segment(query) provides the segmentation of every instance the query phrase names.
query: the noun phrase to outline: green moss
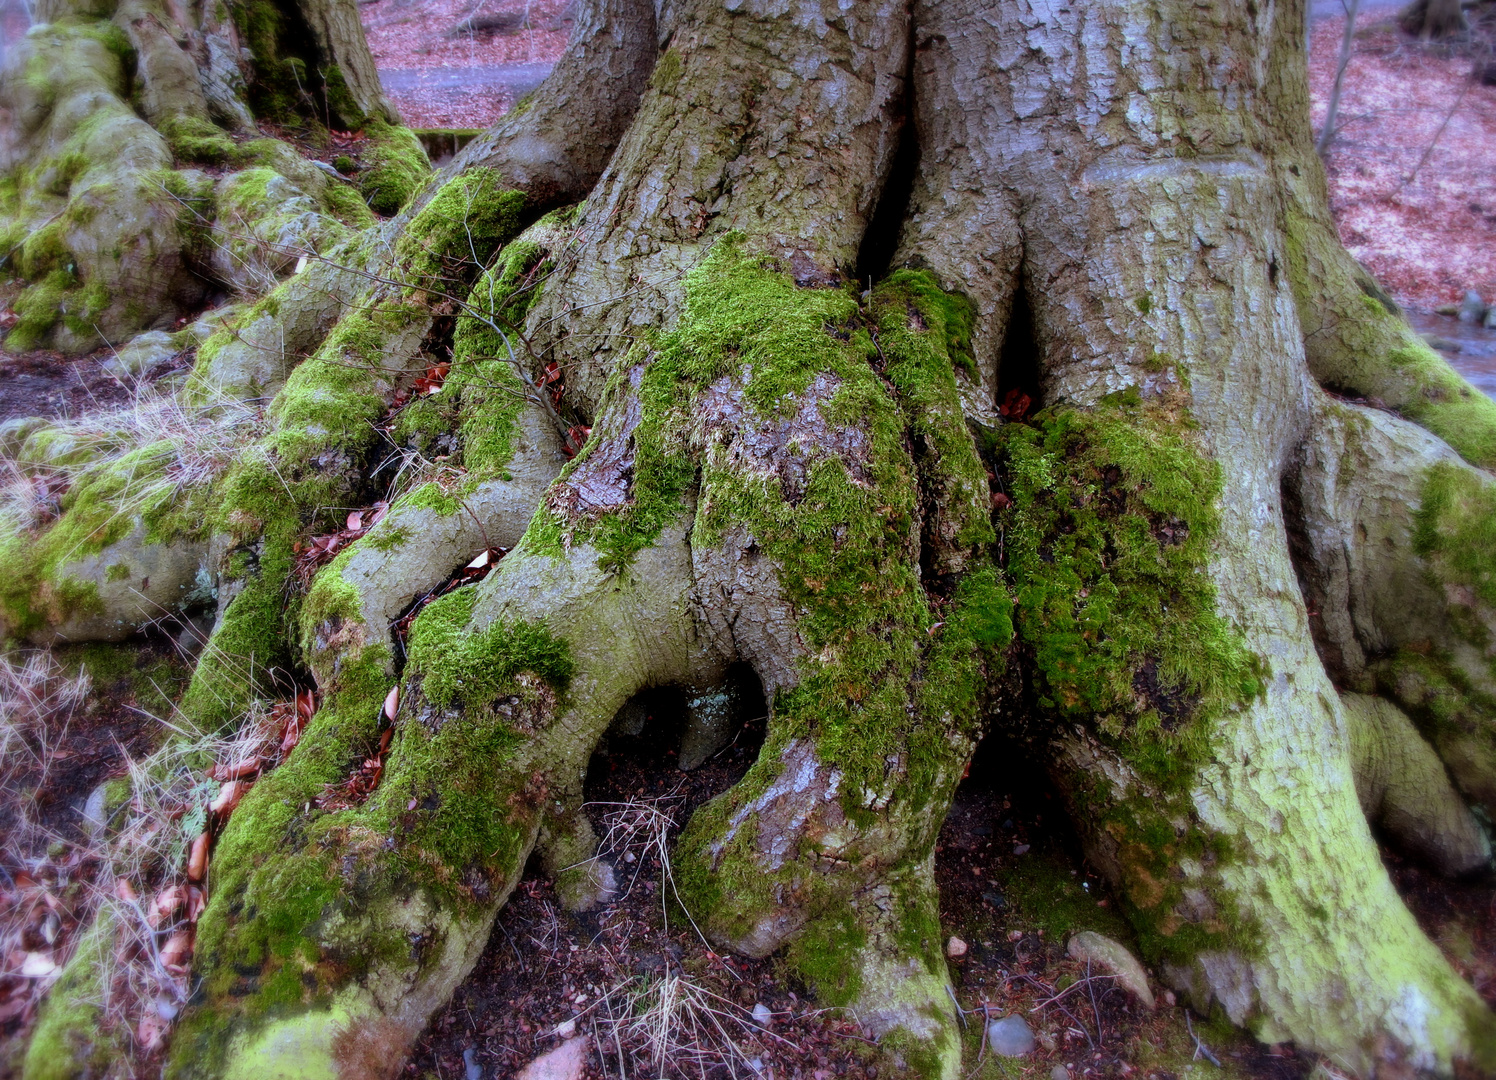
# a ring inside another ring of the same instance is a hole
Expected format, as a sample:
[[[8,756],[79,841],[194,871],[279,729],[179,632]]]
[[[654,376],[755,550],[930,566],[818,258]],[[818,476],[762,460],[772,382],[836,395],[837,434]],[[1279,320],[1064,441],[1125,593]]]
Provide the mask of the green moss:
[[[860,920],[848,909],[843,909],[839,914],[813,921],[789,946],[786,957],[795,970],[814,988],[819,1003],[830,1007],[845,1006],[855,1001],[862,989],[861,964],[862,952],[867,943],[867,933]]]
[[[650,87],[658,92],[666,94],[672,93],[684,73],[684,63],[678,50],[672,48],[665,51],[657,61],[649,81]]]
[[[335,64],[330,64],[320,72],[323,78],[325,99],[333,125],[346,130],[357,130],[365,126],[368,117],[357,105],[340,68]]]
[[[24,290],[11,307],[19,319],[6,338],[5,345],[8,350],[22,352],[43,347],[48,343],[53,329],[62,318],[68,299],[77,286],[77,279],[67,270],[53,270],[44,279]]]
[[[409,641],[409,662],[423,678],[423,691],[437,706],[448,707],[460,699],[470,708],[491,702],[521,672],[533,672],[558,691],[565,691],[575,668],[565,641],[554,637],[542,624],[497,622],[479,631],[468,625],[477,592],[469,588],[457,590],[427,605],[413,625]]]
[[[186,500],[169,473],[177,454],[175,445],[164,441],[142,447],[84,469],[60,500],[62,515],[39,536],[11,537],[0,557],[7,572],[0,581],[0,601],[15,632],[24,635],[49,624],[57,625],[73,614],[95,613],[103,609],[96,584],[69,577],[68,564],[103,551],[124,538],[141,523],[147,540],[162,543],[181,536],[202,536],[201,491],[193,491]],[[60,464],[70,458],[91,456],[95,451],[80,449],[54,459]],[[35,434],[27,447],[44,442],[46,431]],[[118,580],[118,573],[111,569],[108,580]]]
[[[208,120],[189,116],[177,116],[166,119],[159,127],[178,163],[197,163],[211,165],[220,165],[232,161],[237,153],[236,144],[224,131]]]
[[[1468,587],[1484,604],[1496,606],[1496,488],[1487,477],[1446,462],[1439,462],[1428,470],[1415,520],[1414,550],[1432,564],[1441,582]]]
[[[935,829],[977,736],[983,687],[1004,667],[1003,653],[1013,636],[1011,598],[985,552],[991,537],[984,471],[960,415],[954,374],[969,340],[969,309],[923,274],[898,274],[876,290],[866,311],[852,289],[801,289],[775,260],[750,256],[730,237],[688,278],[684,313],[676,329],[658,339],[637,387],[643,414],[636,433],[631,508],[596,523],[559,523],[601,549],[605,565],[621,568],[683,508],[685,493],[697,481],[696,455],[703,454],[692,545],[710,546],[744,526],[776,570],[807,652],[796,687],[777,694],[766,744],[744,782],[696,813],[677,847],[676,881],[694,916],[732,938],[751,932],[763,913],[786,903],[807,920],[788,952],[790,962],[832,1003],[859,995],[863,920],[854,912],[858,873],[806,874],[801,860],[768,871],[750,839],[757,831],[748,804],[771,786],[794,742],[812,740],[818,764],[837,771],[840,804],[857,839],[835,856],[850,868],[874,858],[896,878],[929,855]],[[730,455],[732,429],[780,424],[793,415],[825,426],[829,435],[799,448],[804,480],[790,487],[779,472]],[[970,571],[942,580],[949,592],[930,593],[919,576],[920,497],[950,513],[941,543],[964,556]],[[929,899],[911,890],[895,919],[899,940],[928,962],[939,963],[938,929]],[[704,392],[715,384],[716,409],[730,384],[743,411],[728,418],[729,435],[706,434],[704,451],[697,451]],[[896,850],[876,846],[853,826],[898,821]],[[831,450],[848,431],[856,433],[843,451]],[[807,412],[806,394],[817,390],[815,411]]]
[[[454,332],[453,366],[443,387],[443,396],[458,402],[458,428],[462,465],[476,478],[500,474],[512,457],[517,421],[524,404],[526,390],[514,369],[519,357],[513,351],[513,341],[536,294],[535,280],[542,271],[542,250],[534,243],[512,243],[504,249],[496,263],[478,279],[468,299],[469,307],[482,317],[462,316]]]
[[[352,228],[363,229],[373,225],[376,220],[359,194],[353,187],[333,181],[327,185],[323,200],[327,210],[335,219]]]
[[[419,285],[425,277],[441,274],[449,261],[473,273],[486,266],[496,249],[519,232],[525,199],[522,193],[505,188],[497,171],[479,166],[449,180],[426,202],[397,240],[397,253],[408,268],[405,279]]]
[[[943,292],[928,271],[898,270],[876,288],[871,302],[879,357],[906,416],[926,501],[932,512],[925,521],[924,538],[928,547],[966,551],[995,539],[990,520],[988,485],[985,470],[966,425],[955,378],[956,367],[976,374],[971,352],[973,309],[964,298]]]
[[[1003,918],[1008,925],[1042,929],[1050,941],[1063,942],[1072,934],[1084,930],[1094,930],[1125,943],[1132,939],[1132,930],[1126,920],[1110,908],[1098,908],[1098,898],[1082,887],[1076,874],[1074,861],[1058,848],[1045,845],[1033,850],[1015,862],[1010,872],[997,882],[1008,907]]]
[[[407,127],[392,125],[381,119],[373,118],[364,126],[370,140],[363,154],[366,167],[360,179],[360,188],[367,203],[375,212],[386,216],[395,214],[408,203],[431,175],[431,165],[419,141]]]
[[[1093,411],[1057,410],[1040,414],[1033,427],[1008,425],[1001,464],[1014,500],[1004,516],[1009,577],[1017,584],[1017,630],[1034,652],[1041,706],[1060,718],[1094,718],[1099,734],[1161,791],[1183,791],[1208,751],[1210,728],[1223,711],[1259,693],[1259,663],[1215,609],[1215,591],[1204,569],[1220,524],[1215,504],[1222,484],[1218,468],[1202,456],[1178,425],[1144,407]]]

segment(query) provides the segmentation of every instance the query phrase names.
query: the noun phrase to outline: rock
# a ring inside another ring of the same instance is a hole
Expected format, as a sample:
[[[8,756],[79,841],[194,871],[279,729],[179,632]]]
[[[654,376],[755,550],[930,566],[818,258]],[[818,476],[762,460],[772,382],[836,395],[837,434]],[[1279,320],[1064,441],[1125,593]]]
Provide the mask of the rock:
[[[114,355],[101,364],[104,370],[120,378],[136,377],[142,375],[157,365],[174,357],[178,351],[173,335],[158,330],[140,334],[114,351]]]
[[[1070,1080],[1071,1075],[1069,1070],[1065,1065],[1061,1064],[1053,1067],[1050,1073],[1051,1080]]]
[[[1436,335],[1426,334],[1422,338],[1430,347],[1443,352],[1458,354],[1463,351],[1461,344]]]
[[[47,421],[40,417],[19,417],[0,423],[0,456],[12,461],[19,459],[22,448],[32,434],[48,426]]]
[[[987,1030],[988,1045],[996,1054],[1008,1057],[1021,1057],[1033,1051],[1036,1046],[1035,1038],[1028,1024],[1018,1015],[1010,1015],[990,1023]]]
[[[1485,329],[1491,330],[1496,329],[1496,305],[1494,305],[1487,310],[1482,324]]]
[[[1457,312],[1457,317],[1461,322],[1479,325],[1485,319],[1487,312],[1487,307],[1479,294],[1471,290],[1466,292]]]
[[[1457,316],[1459,311],[1459,305],[1455,304],[1438,305],[1434,310],[1436,314],[1444,316],[1453,317]]]
[[[482,1066],[476,1060],[476,1050],[472,1047],[468,1047],[463,1050],[462,1056],[465,1073],[465,1080],[482,1080],[483,1074]]]
[[[515,1075],[515,1080],[581,1080],[587,1061],[587,1039],[570,1039],[532,1061]]]
[[[82,813],[85,832],[90,838],[98,839],[102,835],[106,822],[107,790],[108,780],[96,786],[91,792],[86,801]]]
[[[955,936],[951,936],[946,945],[946,955],[951,958],[957,958],[965,955],[968,951],[968,946],[965,941]]]
[[[752,1012],[752,1016],[755,1023],[762,1027],[766,1027],[771,1022],[772,1016],[771,1010],[764,1003],[760,1002],[754,1005]]]
[[[1068,955],[1079,961],[1086,962],[1116,976],[1119,984],[1135,996],[1150,1010],[1156,1007],[1156,1001],[1149,987],[1146,973],[1135,957],[1122,945],[1109,937],[1092,931],[1084,931],[1073,936],[1067,946]]]

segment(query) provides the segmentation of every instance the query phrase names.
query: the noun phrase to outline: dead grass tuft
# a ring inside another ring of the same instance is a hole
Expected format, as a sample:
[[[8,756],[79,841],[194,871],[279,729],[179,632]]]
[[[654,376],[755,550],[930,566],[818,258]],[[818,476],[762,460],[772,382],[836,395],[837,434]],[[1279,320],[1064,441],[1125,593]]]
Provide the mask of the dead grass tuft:
[[[332,1050],[339,1080],[391,1080],[398,1075],[410,1049],[412,1034],[408,1026],[391,1018],[356,1019],[334,1035]]]

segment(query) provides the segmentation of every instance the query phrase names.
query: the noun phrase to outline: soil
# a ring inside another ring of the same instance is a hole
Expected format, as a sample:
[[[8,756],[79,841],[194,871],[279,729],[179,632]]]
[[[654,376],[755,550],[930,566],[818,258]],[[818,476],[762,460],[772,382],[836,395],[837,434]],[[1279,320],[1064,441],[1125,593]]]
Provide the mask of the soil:
[[[675,902],[656,850],[644,844],[604,846],[618,873],[620,896],[597,911],[570,915],[559,907],[552,885],[534,862],[496,921],[488,946],[471,975],[421,1039],[406,1072],[410,1075],[466,1076],[465,1053],[485,1077],[507,1076],[561,1042],[557,1027],[572,1021],[579,1037],[589,1040],[589,1076],[618,1075],[620,1055],[630,1076],[690,1077],[752,1074],[755,1060],[763,1075],[781,1077],[875,1076],[865,1064],[870,1046],[851,1019],[839,1011],[817,1009],[805,989],[784,975],[781,962],[719,955],[708,948]],[[731,745],[699,768],[685,773],[674,765],[683,711],[680,696],[668,690],[643,693],[637,700],[649,718],[638,736],[613,734],[589,763],[585,808],[599,837],[608,835],[609,817],[631,804],[657,806],[671,815],[670,841],[697,806],[734,785],[757,757],[766,718],[760,714],[746,722]],[[713,996],[711,1006],[741,1052],[731,1051],[723,1039],[678,1037],[659,1070],[643,1037],[608,1019],[625,1017],[629,995],[682,975]],[[760,1003],[774,1014],[765,1027],[755,1022],[752,1010]],[[692,1051],[706,1055],[697,1069]]]
[[[829,1076],[877,1078],[878,1068],[853,1017],[840,1010],[821,1009],[776,957],[756,961],[714,954],[674,912],[666,930],[659,861],[645,858],[633,889],[597,912],[571,916],[558,908],[553,888],[533,865],[497,921],[486,952],[450,1004],[435,1016],[405,1073],[425,1077],[507,1077],[563,1041],[556,1028],[570,1021],[586,1044],[588,1078],[632,1076],[695,1077],[760,1076],[777,1080],[828,1080]],[[1167,994],[1154,1013],[1064,952],[1069,932],[1091,928],[1137,948],[1105,885],[1084,860],[1052,789],[1019,749],[993,738],[981,746],[938,838],[937,865],[943,937],[960,937],[968,951],[949,963],[965,1023],[971,1077],[1048,1077],[1063,1064],[1071,1077],[1177,1080],[1198,1058],[1193,1035],[1222,1063],[1223,1077],[1293,1080],[1309,1075],[1319,1059],[1288,1046],[1262,1046],[1215,1018],[1191,1016]],[[681,823],[697,805],[736,782],[755,757],[763,721],[748,726],[733,747],[695,773],[675,768],[672,733],[680,713],[665,694],[651,702],[654,723],[637,740],[615,738],[590,762],[587,791],[595,828],[603,834],[605,804],[671,798]],[[702,1065],[680,1053],[660,1072],[651,1072],[643,1041],[625,1033],[615,1046],[608,1017],[620,1015],[625,993],[683,972],[725,1000],[718,1007],[737,1018],[745,1047],[743,1059]],[[1034,1031],[1039,1047],[1024,1059],[998,1059],[979,1042],[985,1019],[1021,1015]],[[1477,933],[1491,933],[1491,887],[1471,885],[1428,924],[1437,935],[1459,911],[1487,911]],[[750,1036],[754,1004],[769,1008],[771,1038]],[[1439,902],[1438,880],[1426,882],[1431,905]],[[470,1060],[482,1073],[466,1072]]]

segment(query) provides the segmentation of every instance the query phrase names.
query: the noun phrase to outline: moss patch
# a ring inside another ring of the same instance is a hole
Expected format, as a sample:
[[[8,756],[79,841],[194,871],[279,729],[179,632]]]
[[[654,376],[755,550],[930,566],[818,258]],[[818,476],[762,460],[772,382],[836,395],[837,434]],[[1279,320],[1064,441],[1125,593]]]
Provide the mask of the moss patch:
[[[363,154],[367,166],[360,178],[360,188],[368,205],[377,213],[388,216],[399,212],[432,175],[431,165],[419,140],[409,129],[376,118],[369,120],[365,128],[370,140]]]

